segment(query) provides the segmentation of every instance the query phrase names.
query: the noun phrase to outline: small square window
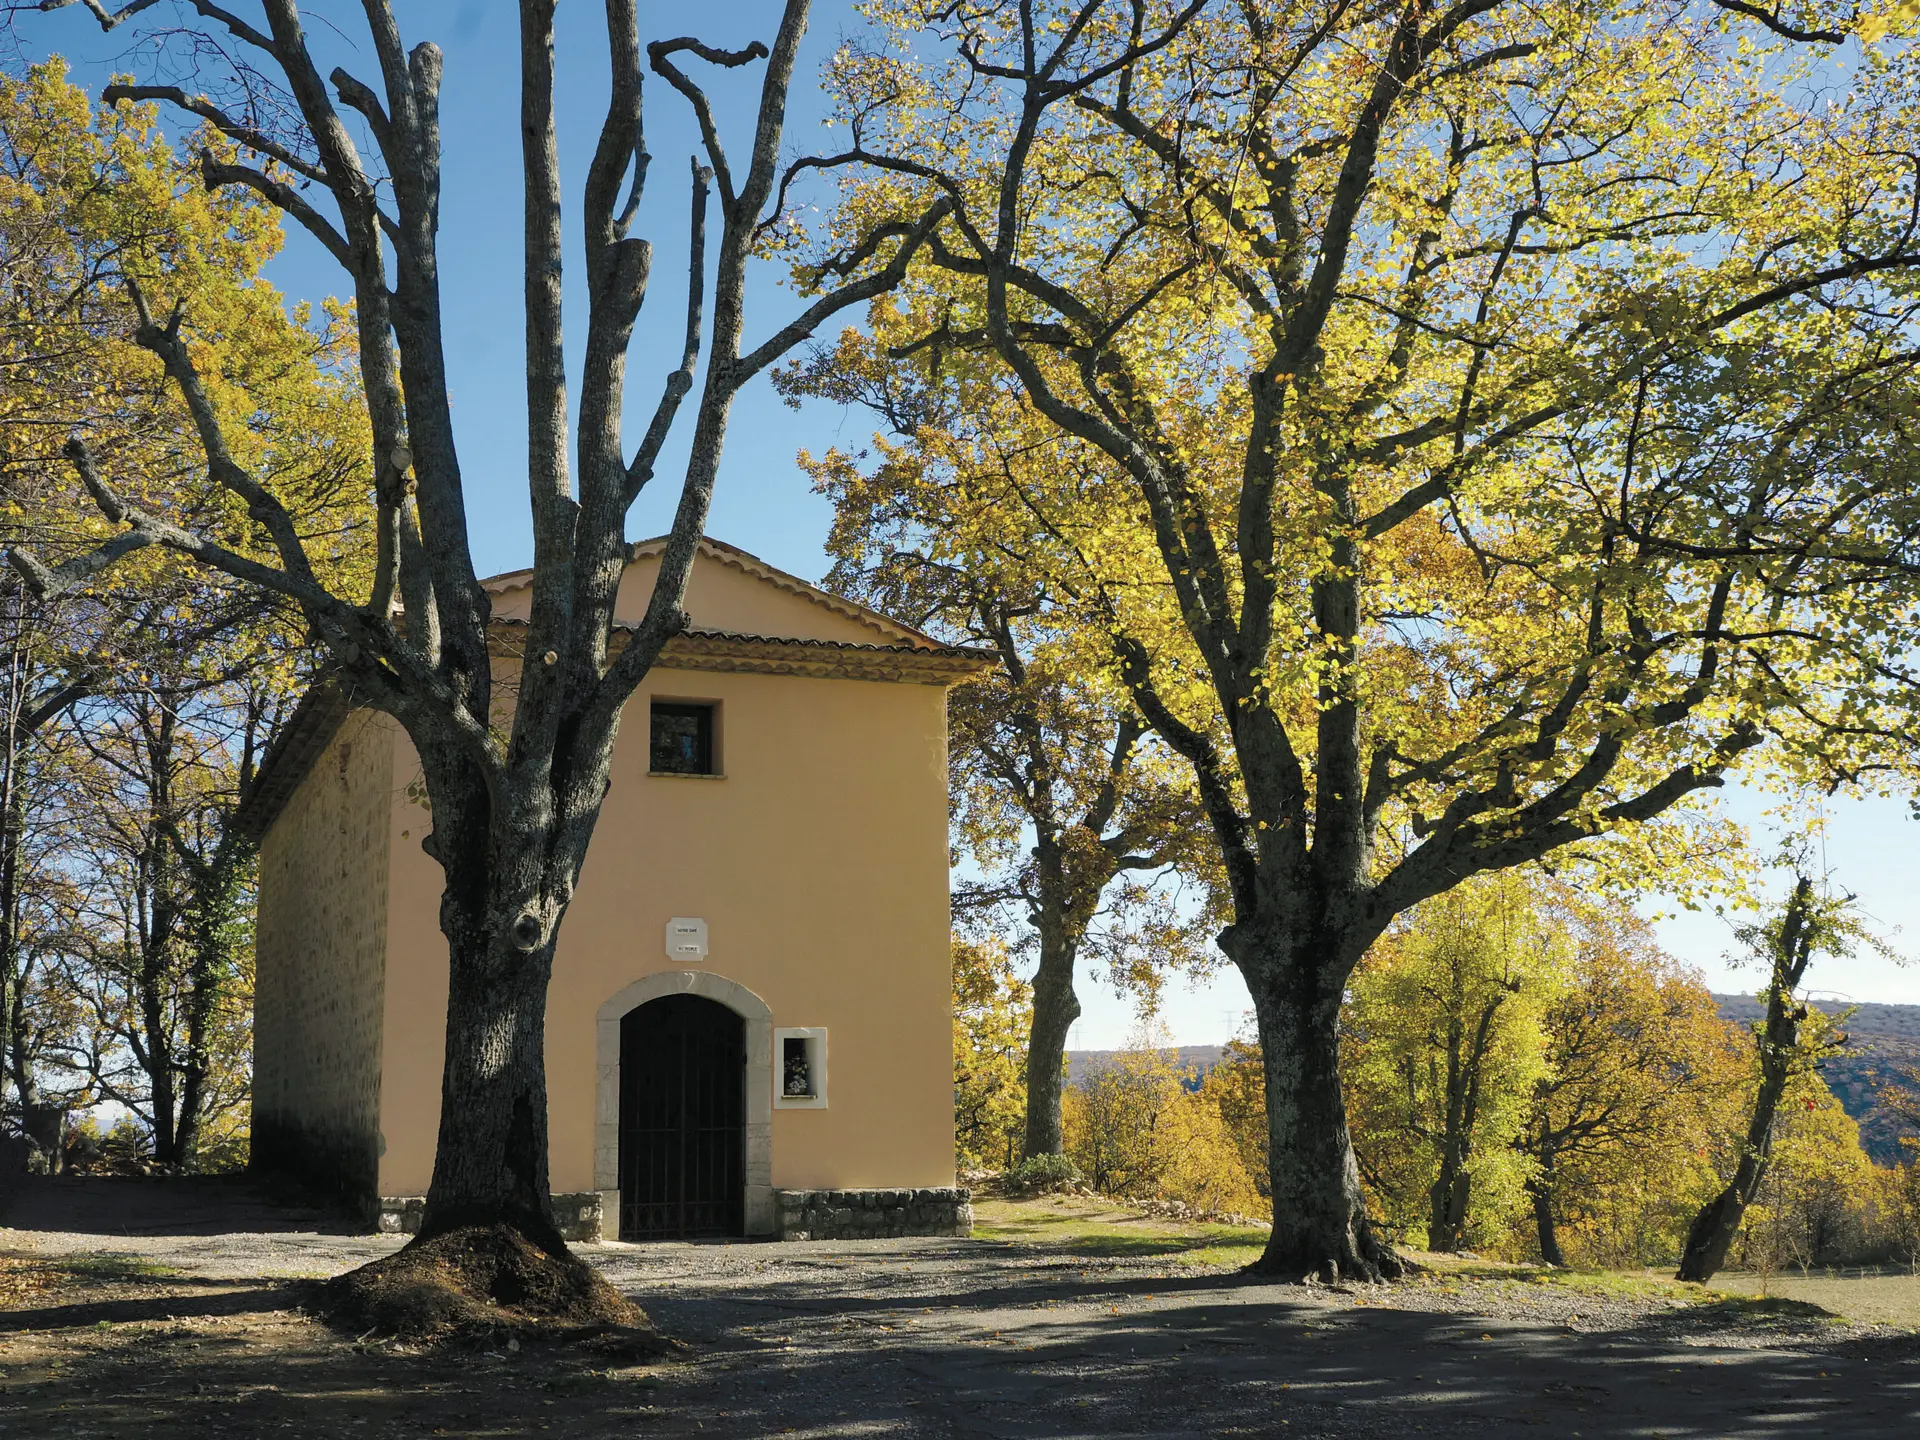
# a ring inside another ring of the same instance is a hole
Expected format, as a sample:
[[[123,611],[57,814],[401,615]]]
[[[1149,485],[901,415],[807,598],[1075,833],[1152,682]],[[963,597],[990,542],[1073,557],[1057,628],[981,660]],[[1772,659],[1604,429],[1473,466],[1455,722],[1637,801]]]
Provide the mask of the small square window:
[[[775,1032],[774,1104],[776,1108],[826,1108],[826,1030],[822,1028],[778,1028]]]
[[[714,736],[714,706],[710,704],[656,702],[651,707],[650,753],[649,770],[655,774],[716,775]]]

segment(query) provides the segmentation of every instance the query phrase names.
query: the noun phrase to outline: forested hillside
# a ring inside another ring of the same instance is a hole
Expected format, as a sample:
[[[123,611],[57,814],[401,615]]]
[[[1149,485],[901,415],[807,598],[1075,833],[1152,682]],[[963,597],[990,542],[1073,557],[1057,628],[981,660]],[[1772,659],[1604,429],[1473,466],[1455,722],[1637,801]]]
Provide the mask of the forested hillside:
[[[1222,1045],[1173,1047],[1170,1052],[1172,1062],[1177,1069],[1192,1072],[1192,1089],[1221,1061],[1224,1051]],[[1084,1085],[1089,1074],[1103,1066],[1112,1064],[1130,1052],[1113,1050],[1067,1050],[1067,1082],[1071,1085]]]
[[[1878,1164],[1892,1164],[1903,1158],[1898,1141],[1903,1132],[1900,1123],[1880,1102],[1880,1092],[1888,1083],[1920,1089],[1920,1005],[1866,1003],[1850,1007],[1843,1002],[1815,1001],[1817,1008],[1833,1016],[1852,1010],[1844,1029],[1849,1043],[1820,1062],[1821,1073],[1850,1116],[1861,1124],[1863,1145]],[[1713,996],[1723,1018],[1746,1026],[1762,1017],[1763,1007],[1754,996],[1719,994]],[[1221,1060],[1221,1046],[1187,1046],[1176,1049],[1175,1065],[1193,1071],[1195,1084]],[[1089,1070],[1113,1061],[1122,1051],[1067,1051],[1069,1084],[1083,1084]]]
[[[1831,1090],[1861,1127],[1862,1143],[1877,1164],[1892,1164],[1902,1158],[1899,1143],[1902,1126],[1880,1101],[1880,1091],[1889,1083],[1920,1091],[1920,1005],[1865,1003],[1851,1006],[1839,1001],[1814,1001],[1815,1007],[1830,1015],[1850,1014],[1843,1027],[1848,1043],[1821,1061],[1820,1070]],[[1745,1025],[1762,1018],[1763,1006],[1754,996],[1715,994],[1715,1000],[1724,1018]]]

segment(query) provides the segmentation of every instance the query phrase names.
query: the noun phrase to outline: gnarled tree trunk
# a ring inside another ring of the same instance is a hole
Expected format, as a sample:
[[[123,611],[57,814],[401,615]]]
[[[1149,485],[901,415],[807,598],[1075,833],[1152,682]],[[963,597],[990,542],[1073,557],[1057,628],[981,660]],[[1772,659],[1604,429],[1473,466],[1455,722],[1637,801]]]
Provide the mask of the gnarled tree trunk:
[[[445,1059],[435,1160],[421,1233],[422,1240],[471,1225],[507,1223],[555,1255],[566,1254],[552,1211],[549,1183],[545,1035],[547,989],[559,932],[598,809],[568,828],[578,843],[557,850],[542,812],[552,797],[489,792],[481,777],[455,757],[436,752],[426,766],[434,802],[434,828],[425,845],[447,873],[440,917],[450,959]]]
[[[1807,1012],[1793,994],[1803,979],[1818,938],[1810,879],[1799,877],[1776,935],[1771,937],[1772,957],[1767,1012],[1759,1040],[1760,1079],[1735,1170],[1727,1185],[1702,1207],[1691,1222],[1676,1279],[1704,1283],[1722,1267],[1746,1212],[1765,1175],[1770,1156],[1775,1115],[1799,1051],[1799,1027]]]
[[[1270,939],[1258,945],[1234,927],[1222,941],[1245,975],[1253,998],[1266,1085],[1273,1229],[1254,1270],[1288,1280],[1374,1279],[1399,1275],[1402,1266],[1371,1227],[1349,1130],[1340,1075],[1339,1020],[1346,967],[1322,968],[1323,947]]]

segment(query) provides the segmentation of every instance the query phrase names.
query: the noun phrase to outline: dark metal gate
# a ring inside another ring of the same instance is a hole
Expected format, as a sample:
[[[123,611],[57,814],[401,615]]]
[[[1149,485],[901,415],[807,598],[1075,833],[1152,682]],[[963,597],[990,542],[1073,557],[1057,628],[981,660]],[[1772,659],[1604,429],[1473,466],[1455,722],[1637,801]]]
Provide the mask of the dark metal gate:
[[[635,1240],[741,1235],[744,1230],[744,1123],[745,1019],[712,999],[677,994],[641,1005],[622,1018],[620,1057],[620,1238]]]

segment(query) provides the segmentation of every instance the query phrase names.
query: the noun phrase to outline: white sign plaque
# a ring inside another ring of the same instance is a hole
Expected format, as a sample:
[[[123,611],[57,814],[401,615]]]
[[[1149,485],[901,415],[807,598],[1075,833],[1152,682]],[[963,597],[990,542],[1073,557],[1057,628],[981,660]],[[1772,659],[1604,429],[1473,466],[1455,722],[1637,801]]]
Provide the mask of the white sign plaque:
[[[665,934],[666,955],[672,960],[689,961],[702,959],[708,955],[708,923],[702,918],[674,917],[667,922]]]

